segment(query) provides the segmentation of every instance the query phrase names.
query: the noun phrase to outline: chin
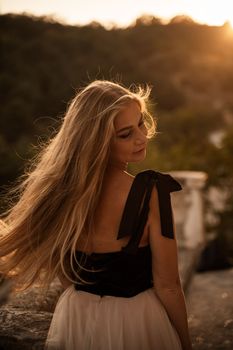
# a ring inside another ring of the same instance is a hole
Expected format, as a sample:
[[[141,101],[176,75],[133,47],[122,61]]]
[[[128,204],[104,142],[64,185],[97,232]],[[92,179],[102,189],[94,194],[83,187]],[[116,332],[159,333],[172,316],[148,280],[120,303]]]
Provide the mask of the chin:
[[[134,154],[132,158],[131,162],[138,162],[143,161],[146,157],[146,149],[143,150],[143,151],[135,153]]]

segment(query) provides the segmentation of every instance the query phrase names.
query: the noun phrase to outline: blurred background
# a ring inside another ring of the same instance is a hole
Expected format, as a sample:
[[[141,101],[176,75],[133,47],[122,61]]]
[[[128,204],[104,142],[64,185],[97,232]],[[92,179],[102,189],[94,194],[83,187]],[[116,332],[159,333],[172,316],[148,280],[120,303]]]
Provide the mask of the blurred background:
[[[206,242],[205,258],[199,262],[199,271],[222,269],[231,266],[233,261],[233,58],[233,13],[231,9],[231,1],[183,0],[149,1],[120,0],[116,2],[87,0],[83,2],[68,0],[64,1],[20,1],[2,0],[0,21],[1,55],[0,87],[1,91],[0,118],[0,194],[1,212],[4,208],[4,194],[7,186],[11,186],[37,151],[35,146],[47,140],[58,129],[68,101],[74,96],[76,89],[84,86],[94,79],[108,79],[120,82],[128,87],[133,84],[149,84],[152,88],[150,110],[157,120],[159,133],[150,143],[146,160],[139,164],[130,165],[130,169],[133,173],[148,168],[164,172],[174,172],[186,187],[188,177],[198,174],[204,176],[201,187],[203,230]]]

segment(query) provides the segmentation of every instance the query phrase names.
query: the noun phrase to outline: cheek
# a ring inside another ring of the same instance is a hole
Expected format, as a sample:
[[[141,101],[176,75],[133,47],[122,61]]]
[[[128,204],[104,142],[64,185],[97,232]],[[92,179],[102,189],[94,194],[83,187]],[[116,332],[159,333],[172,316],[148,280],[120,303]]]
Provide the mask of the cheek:
[[[116,141],[112,143],[110,150],[110,155],[114,157],[121,158],[127,155],[127,154],[132,152],[133,145],[129,142],[125,141]]]

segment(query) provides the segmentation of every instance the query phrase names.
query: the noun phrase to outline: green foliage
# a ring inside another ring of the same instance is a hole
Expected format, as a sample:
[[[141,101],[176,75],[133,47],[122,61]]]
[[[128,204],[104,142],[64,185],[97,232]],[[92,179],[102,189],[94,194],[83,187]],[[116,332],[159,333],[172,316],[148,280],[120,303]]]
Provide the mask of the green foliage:
[[[208,162],[209,155],[215,147],[210,141],[209,135],[217,129],[223,126],[223,121],[219,122],[220,116],[218,113],[204,109],[190,108],[177,109],[172,113],[161,113],[158,118],[158,133],[157,137],[154,141],[154,145],[157,150],[158,156],[158,163],[160,167],[166,170],[173,168],[181,170],[196,170],[209,171]]]

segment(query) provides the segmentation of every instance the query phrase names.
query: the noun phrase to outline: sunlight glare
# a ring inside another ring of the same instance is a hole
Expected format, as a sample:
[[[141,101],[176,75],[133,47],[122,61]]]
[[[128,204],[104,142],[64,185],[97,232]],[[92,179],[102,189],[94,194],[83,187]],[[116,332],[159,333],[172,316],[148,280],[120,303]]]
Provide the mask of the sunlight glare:
[[[190,7],[190,16],[191,16],[198,21],[209,24],[210,25],[222,25],[226,22],[230,22],[229,23],[233,29],[233,21],[232,2],[228,0],[217,1],[213,2],[212,0],[208,0],[204,1],[196,0],[198,1],[192,2],[192,11]]]
[[[161,1],[145,0],[141,1],[129,0],[118,0],[117,2],[106,0],[99,1],[93,0],[86,0],[83,2],[75,0],[68,0],[65,2],[62,0],[51,1],[43,0],[32,1],[24,0],[1,0],[1,13],[7,13],[11,12],[16,13],[28,12],[38,16],[43,15],[52,15],[59,20],[72,24],[86,24],[91,21],[97,21],[103,24],[116,23],[117,25],[124,26],[128,25],[136,19],[144,14],[152,15],[162,19],[167,23],[172,18],[178,15],[184,15],[189,16],[197,22],[209,25],[220,26],[227,22],[233,29],[233,17],[232,4],[233,0],[180,0],[165,0]]]
[[[232,18],[228,20],[230,26],[233,31],[233,16]]]

